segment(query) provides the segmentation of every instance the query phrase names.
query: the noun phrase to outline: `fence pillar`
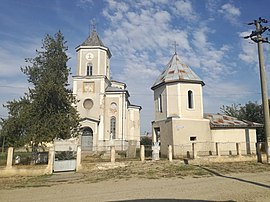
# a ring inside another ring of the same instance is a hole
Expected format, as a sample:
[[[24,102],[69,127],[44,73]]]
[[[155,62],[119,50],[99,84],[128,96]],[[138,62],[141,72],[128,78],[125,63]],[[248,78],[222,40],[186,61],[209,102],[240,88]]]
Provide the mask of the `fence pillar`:
[[[256,147],[257,159],[258,162],[262,163],[262,154],[261,153],[262,143],[256,143]]]
[[[172,161],[172,146],[170,145],[168,145],[168,158],[171,163]]]
[[[197,154],[196,143],[192,143],[192,147],[193,157],[194,160],[197,156]]]
[[[221,156],[220,149],[220,143],[216,142],[216,154],[219,158]]]
[[[78,146],[77,149],[76,166],[76,171],[79,171],[81,168],[81,146]]]
[[[115,146],[112,146],[111,149],[111,163],[115,163]]]
[[[238,156],[242,156],[241,151],[241,143],[236,143],[236,147],[237,153]]]
[[[13,147],[9,147],[8,149],[7,162],[6,167],[8,168],[12,168],[13,158],[13,154],[14,148]]]
[[[146,146],[142,145],[140,147],[140,159],[143,163],[145,160],[145,147]]]
[[[50,147],[48,155],[48,162],[47,169],[46,169],[48,174],[52,174],[53,172],[53,166],[54,156],[55,150],[54,152],[54,147]]]

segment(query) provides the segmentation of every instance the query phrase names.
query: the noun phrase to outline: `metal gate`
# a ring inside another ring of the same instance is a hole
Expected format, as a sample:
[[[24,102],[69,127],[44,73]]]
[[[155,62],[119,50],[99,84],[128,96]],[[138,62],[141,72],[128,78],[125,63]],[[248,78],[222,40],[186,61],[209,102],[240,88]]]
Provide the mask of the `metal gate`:
[[[77,144],[76,140],[55,140],[54,143],[54,149],[55,153],[54,158],[53,171],[55,172],[68,171],[72,171],[76,170],[76,166],[77,150]]]

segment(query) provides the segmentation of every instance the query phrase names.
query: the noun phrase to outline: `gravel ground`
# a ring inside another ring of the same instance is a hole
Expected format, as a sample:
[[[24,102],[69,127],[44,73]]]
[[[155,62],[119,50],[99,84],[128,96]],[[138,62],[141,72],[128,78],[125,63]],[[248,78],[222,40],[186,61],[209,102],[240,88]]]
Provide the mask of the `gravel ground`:
[[[219,163],[186,165],[181,161],[176,161],[172,162],[164,161],[160,161],[156,162],[148,161],[144,163],[137,161],[132,161],[128,162],[120,162],[113,164],[101,162],[97,163],[90,162],[83,164],[83,168],[80,172],[74,173],[70,172],[34,177],[21,176],[5,177],[0,177],[0,202],[5,201],[16,201],[20,202],[29,201],[101,201],[204,201],[270,201],[270,165],[252,162]]]
[[[95,183],[82,180],[86,176],[82,173],[68,173],[58,174],[47,177],[45,181],[50,184],[35,184],[31,187],[23,186],[21,188],[0,190],[0,201],[24,202],[25,201],[48,201],[52,202],[57,201],[132,201],[270,201],[270,171],[265,172],[253,173],[221,174],[217,173],[213,176],[192,176],[152,179],[140,178],[135,177],[120,179],[115,178],[101,181]]]

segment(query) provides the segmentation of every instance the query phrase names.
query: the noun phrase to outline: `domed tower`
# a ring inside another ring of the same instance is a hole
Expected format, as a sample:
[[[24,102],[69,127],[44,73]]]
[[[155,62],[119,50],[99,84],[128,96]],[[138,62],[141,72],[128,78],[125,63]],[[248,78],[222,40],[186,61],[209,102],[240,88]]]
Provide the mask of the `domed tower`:
[[[181,156],[185,153],[176,147],[181,145],[190,144],[195,141],[206,140],[210,140],[211,138],[209,124],[209,120],[203,118],[203,95],[202,88],[205,84],[189,67],[180,60],[179,56],[175,53],[161,74],[157,79],[151,88],[154,92],[154,97],[155,119],[152,123],[153,133],[153,142],[160,142],[161,146],[161,153],[166,156],[167,152],[167,145],[173,145],[173,152],[174,156]]]

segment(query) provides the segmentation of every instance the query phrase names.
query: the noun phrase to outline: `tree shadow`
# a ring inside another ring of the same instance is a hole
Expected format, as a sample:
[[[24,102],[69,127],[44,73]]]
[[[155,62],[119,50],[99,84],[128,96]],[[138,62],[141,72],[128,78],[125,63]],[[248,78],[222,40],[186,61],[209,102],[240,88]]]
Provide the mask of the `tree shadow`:
[[[255,185],[266,188],[270,189],[270,186],[265,184],[260,183],[247,180],[242,179],[240,178],[234,177],[223,175],[215,171],[205,167],[197,165],[197,167],[201,168],[217,176],[225,178],[234,180],[247,183]]]

